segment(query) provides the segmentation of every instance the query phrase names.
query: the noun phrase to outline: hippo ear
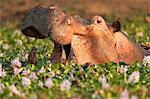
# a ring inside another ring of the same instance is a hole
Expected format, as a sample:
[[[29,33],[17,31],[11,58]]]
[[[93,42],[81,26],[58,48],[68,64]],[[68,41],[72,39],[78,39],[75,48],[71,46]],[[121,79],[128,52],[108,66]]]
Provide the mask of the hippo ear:
[[[121,25],[119,20],[115,20],[115,22],[114,20],[112,24],[113,30],[113,32],[117,32],[121,30]]]

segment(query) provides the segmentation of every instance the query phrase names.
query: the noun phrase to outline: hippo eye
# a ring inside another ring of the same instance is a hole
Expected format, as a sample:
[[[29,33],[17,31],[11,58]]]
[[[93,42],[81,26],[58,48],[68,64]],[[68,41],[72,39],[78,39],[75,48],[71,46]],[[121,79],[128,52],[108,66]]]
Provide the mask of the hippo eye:
[[[102,21],[101,20],[97,20],[97,22],[99,25]]]
[[[70,25],[71,23],[71,19],[67,19],[67,24]]]

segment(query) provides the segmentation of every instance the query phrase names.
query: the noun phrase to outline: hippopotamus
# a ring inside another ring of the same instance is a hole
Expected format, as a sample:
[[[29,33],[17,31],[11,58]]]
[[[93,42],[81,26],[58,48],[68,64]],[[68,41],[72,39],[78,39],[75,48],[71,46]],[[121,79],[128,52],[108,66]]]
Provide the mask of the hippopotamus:
[[[48,7],[47,6],[39,5],[30,10],[27,14],[25,18],[25,20],[21,30],[24,35],[41,39],[48,38],[50,38],[54,43],[54,48],[51,57],[52,57],[51,60],[52,63],[61,62],[62,60],[62,52],[64,48],[66,56],[68,59],[71,48],[71,41],[73,33],[74,32],[80,30],[80,24],[77,24],[73,18],[72,16],[68,15],[57,7],[58,6],[53,5]]]
[[[95,16],[90,19],[90,24],[86,25],[86,28],[83,34],[82,32],[79,33],[75,33],[72,38],[71,45],[72,49],[77,60],[78,64],[83,64],[87,63],[94,64],[101,64],[109,62],[113,62],[117,63],[120,62],[124,62],[128,64],[132,64],[136,62],[137,61],[142,61],[144,56],[148,54],[145,50],[136,44],[127,37],[124,33],[120,31],[121,25],[119,21],[118,20],[113,22],[113,24],[111,25],[106,24],[105,20],[100,16]]]
[[[22,31],[25,35],[42,39],[45,38],[50,38],[54,43],[54,48],[52,53],[51,60],[52,63],[61,62],[62,60],[62,51],[64,48],[67,60],[70,56],[68,54],[73,53],[78,64],[83,64],[87,63],[94,64],[101,64],[109,62],[124,62],[128,64],[131,64],[137,61],[142,61],[143,57],[147,54],[143,49],[128,38],[124,33],[120,31],[120,23],[119,21],[115,21],[110,25],[106,24],[105,20],[100,16],[95,16],[88,20],[83,19],[78,16],[72,16],[68,15],[55,6],[51,6],[47,8],[39,6],[34,8],[27,14],[27,16]]]
[[[66,44],[70,43],[71,39],[72,31],[74,31],[73,28],[74,25],[72,23],[71,25],[72,17],[68,15],[61,10],[56,6],[54,6],[46,7],[42,5],[38,5],[29,11],[25,19],[24,24],[22,28],[22,33],[26,35],[31,37],[35,37],[40,39],[47,38],[45,37],[49,38],[58,44],[66,45]],[[67,26],[66,27],[66,28],[63,27]]]

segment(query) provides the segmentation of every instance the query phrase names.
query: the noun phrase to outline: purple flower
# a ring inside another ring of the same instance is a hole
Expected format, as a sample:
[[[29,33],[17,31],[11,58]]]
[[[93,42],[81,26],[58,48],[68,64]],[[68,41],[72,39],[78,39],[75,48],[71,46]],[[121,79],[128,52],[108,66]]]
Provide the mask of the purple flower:
[[[24,69],[22,72],[22,76],[23,74],[24,76],[29,74],[30,73],[30,69],[26,70],[28,69]]]
[[[3,44],[3,49],[9,49],[9,45],[7,44]]]
[[[144,56],[143,63],[145,65],[146,67],[146,65],[150,67],[150,56]]]
[[[134,71],[130,76],[129,75],[128,82],[133,84],[138,82],[140,78],[140,72],[139,71]]]
[[[63,92],[65,90],[69,90],[71,88],[71,84],[70,81],[65,79],[66,80],[62,80],[64,81],[60,84],[60,88]]]
[[[39,73],[44,73],[46,71],[43,66],[39,71]]]
[[[105,76],[100,76],[98,80],[99,80],[100,83],[102,83],[102,88],[104,89],[108,89],[109,87],[109,82],[108,84],[107,80]]]
[[[74,79],[74,77],[72,73],[69,75],[69,80]]]
[[[120,69],[120,73],[123,74],[124,74],[128,71],[128,67],[126,66],[121,65]]]
[[[29,76],[30,79],[34,79],[32,80],[38,79],[36,73],[37,72],[31,72],[31,74]]]
[[[14,70],[14,74],[16,75],[20,73],[23,69],[24,68],[19,68],[15,67],[13,68]]]
[[[137,96],[133,95],[132,94],[131,99],[138,99]]]
[[[15,86],[16,85],[11,85],[10,87],[9,85],[9,90],[13,93],[20,96],[24,96],[25,95],[18,90],[17,89]]]
[[[21,67],[21,62],[20,62],[18,57],[17,57],[13,60],[12,60],[11,64],[15,67]]]
[[[84,70],[81,66],[79,69],[80,72],[84,71]]]
[[[120,95],[120,99],[129,99],[129,94],[127,90],[124,90]]]
[[[21,67],[21,62],[19,61],[19,57],[16,57],[15,59],[11,61],[12,66],[13,66],[15,76],[16,75],[18,74],[24,69],[19,67]]]
[[[0,62],[0,77],[5,77],[6,75],[6,73],[4,69],[2,68],[2,64]]]
[[[51,78],[48,78],[45,83],[44,86],[48,88],[51,88],[53,86],[53,82]]]
[[[21,82],[22,84],[22,86],[26,87],[30,85],[31,83],[30,79],[26,77],[23,77]]]

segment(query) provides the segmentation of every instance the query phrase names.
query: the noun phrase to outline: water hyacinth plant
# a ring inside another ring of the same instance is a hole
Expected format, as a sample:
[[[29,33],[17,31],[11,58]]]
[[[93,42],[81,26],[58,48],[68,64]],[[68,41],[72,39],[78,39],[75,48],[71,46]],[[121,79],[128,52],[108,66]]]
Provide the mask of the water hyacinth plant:
[[[53,86],[53,82],[51,78],[48,78],[45,83],[44,86],[48,88],[51,88]]]
[[[149,66],[150,68],[150,56],[145,56],[143,60],[143,64],[146,66]]]
[[[140,78],[140,72],[138,71],[134,71],[129,77],[128,82],[133,84],[138,82]]]
[[[145,99],[150,97],[149,91],[150,89],[150,56],[145,56],[142,62],[137,62],[134,64],[130,65],[123,63],[118,63],[118,64],[110,62],[111,63],[93,65],[91,66],[86,65],[81,65],[70,63],[67,65],[56,63],[58,64],[51,64],[50,60],[53,46],[53,43],[48,39],[37,39],[24,36],[19,29],[8,29],[5,27],[0,28],[0,98],[5,99],[12,98],[16,99],[25,98],[37,97],[39,99],[44,99],[51,98],[49,99],[57,98],[61,98],[68,99],[66,98],[87,99],[92,99],[90,98],[97,99],[141,99],[141,98]],[[150,34],[148,29],[149,25],[148,23],[144,23],[140,18],[130,19],[124,20],[122,28],[128,35],[130,37],[134,38],[137,43],[141,42],[145,44],[150,43]],[[37,47],[37,64],[35,65],[28,63],[28,57],[29,53],[33,47]]]
[[[18,57],[17,57],[13,60],[12,60],[11,64],[13,65],[11,66],[17,67],[21,67],[21,62],[20,62]]]
[[[2,67],[2,64],[0,64],[0,77],[5,77],[6,76],[6,72],[5,71]]]
[[[12,85],[10,86],[9,87],[10,92],[11,92],[16,95],[23,96],[25,95],[18,90],[17,89],[15,86],[16,85]]]
[[[23,77],[21,83],[23,87],[26,87],[30,85],[31,84],[31,80],[29,78],[25,77]]]
[[[29,76],[30,79],[35,80],[39,78],[37,77],[36,72],[31,72],[31,74]]]
[[[105,76],[100,76],[98,80],[99,80],[99,81],[102,85],[103,90],[104,89],[108,89],[109,88],[109,84]]]
[[[62,80],[64,81],[60,84],[60,88],[63,92],[65,90],[69,90],[71,87],[71,82],[70,81],[65,79],[66,80]]]

